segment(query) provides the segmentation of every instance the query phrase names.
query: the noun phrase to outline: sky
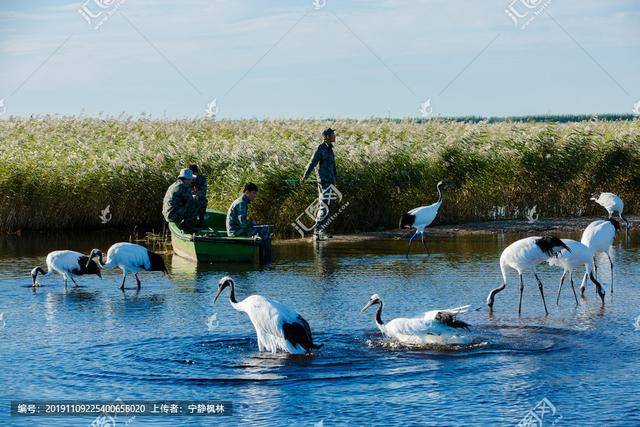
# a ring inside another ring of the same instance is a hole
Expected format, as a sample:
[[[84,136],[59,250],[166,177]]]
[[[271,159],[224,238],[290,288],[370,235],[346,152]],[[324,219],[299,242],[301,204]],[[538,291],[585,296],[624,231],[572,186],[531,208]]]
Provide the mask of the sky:
[[[355,0],[351,1],[323,0],[101,0],[71,1],[0,0],[0,118],[48,114],[97,116],[146,115],[157,118],[178,118],[214,115],[215,119],[421,117],[477,115],[482,116],[505,116],[535,114],[569,114],[630,113],[640,98],[640,0]]]

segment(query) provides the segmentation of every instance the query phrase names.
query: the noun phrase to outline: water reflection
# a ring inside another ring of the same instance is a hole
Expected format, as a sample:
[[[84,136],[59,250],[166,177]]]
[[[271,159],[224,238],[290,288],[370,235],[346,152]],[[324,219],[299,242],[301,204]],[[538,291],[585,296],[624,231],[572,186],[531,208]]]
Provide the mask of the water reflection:
[[[338,269],[338,264],[336,255],[332,253],[332,247],[328,241],[319,241],[313,243],[315,261],[314,263],[318,276],[325,279],[330,284],[332,277]]]

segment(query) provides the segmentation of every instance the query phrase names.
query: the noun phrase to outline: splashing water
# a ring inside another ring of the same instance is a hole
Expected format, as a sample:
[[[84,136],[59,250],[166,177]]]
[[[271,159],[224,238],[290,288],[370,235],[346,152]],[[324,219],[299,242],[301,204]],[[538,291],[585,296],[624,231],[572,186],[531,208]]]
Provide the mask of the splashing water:
[[[219,327],[219,322],[217,317],[217,313],[213,313],[208,319],[207,324],[207,328],[210,333]]]

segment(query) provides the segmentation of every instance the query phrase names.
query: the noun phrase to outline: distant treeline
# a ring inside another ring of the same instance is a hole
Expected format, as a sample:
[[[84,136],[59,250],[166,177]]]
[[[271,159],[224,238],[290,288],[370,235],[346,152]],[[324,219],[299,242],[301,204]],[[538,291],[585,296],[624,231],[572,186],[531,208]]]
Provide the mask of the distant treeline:
[[[635,115],[631,114],[597,114],[589,115],[584,114],[580,115],[538,115],[522,116],[492,117],[469,116],[445,118],[441,120],[448,121],[471,123],[485,122],[492,123],[510,122],[529,123],[541,122],[544,123],[566,123],[592,121],[630,121],[639,118]]]

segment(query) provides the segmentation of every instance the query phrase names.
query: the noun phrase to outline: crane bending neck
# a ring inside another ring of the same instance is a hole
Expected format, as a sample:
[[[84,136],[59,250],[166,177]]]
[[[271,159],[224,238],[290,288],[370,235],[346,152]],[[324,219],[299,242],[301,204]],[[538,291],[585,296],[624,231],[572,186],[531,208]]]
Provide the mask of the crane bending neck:
[[[508,265],[506,261],[501,257],[500,262],[500,268],[503,280],[503,284],[504,282],[506,285],[507,277],[507,269]]]
[[[115,265],[114,264],[113,262],[107,262],[106,265],[103,261],[103,256],[102,252],[100,252],[98,258],[98,266],[101,268],[106,269],[111,268]]]
[[[103,260],[103,256],[102,252],[100,252],[98,258],[98,263],[99,267],[104,268],[105,268],[106,264],[104,264]]]

